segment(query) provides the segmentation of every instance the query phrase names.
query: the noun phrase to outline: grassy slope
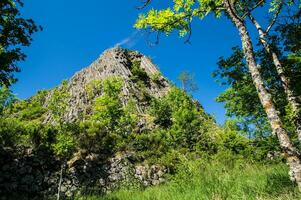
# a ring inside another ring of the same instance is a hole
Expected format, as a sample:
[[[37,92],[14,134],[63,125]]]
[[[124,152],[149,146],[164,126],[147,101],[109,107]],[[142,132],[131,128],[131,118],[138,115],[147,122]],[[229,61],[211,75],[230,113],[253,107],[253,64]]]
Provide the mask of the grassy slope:
[[[301,195],[298,193],[297,189],[289,179],[288,176],[288,170],[285,164],[247,164],[243,161],[235,162],[221,162],[211,161],[210,164],[203,162],[196,161],[192,162],[188,162],[180,168],[179,173],[167,184],[149,188],[143,191],[135,189],[129,190],[122,190],[115,192],[103,197],[96,196],[84,197],[78,199],[97,200],[204,200],[209,200],[213,199],[218,200],[231,199],[238,200],[243,199],[247,200],[258,199],[272,200],[283,199],[288,200],[301,199]]]

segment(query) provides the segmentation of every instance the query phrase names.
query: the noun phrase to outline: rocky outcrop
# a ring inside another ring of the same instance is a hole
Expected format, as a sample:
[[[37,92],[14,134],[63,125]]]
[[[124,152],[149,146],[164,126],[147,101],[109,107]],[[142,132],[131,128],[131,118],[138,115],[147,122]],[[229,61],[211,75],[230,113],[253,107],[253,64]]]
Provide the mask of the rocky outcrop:
[[[88,67],[78,72],[68,81],[66,90],[70,94],[70,98],[68,98],[68,107],[63,117],[63,121],[69,122],[74,121],[85,114],[89,114],[91,104],[94,100],[89,98],[86,88],[87,85],[93,81],[100,81],[112,76],[117,76],[123,79],[124,83],[122,91],[121,100],[125,105],[131,97],[135,101],[139,112],[143,113],[145,104],[141,98],[141,93],[146,93],[152,97],[162,97],[169,89],[170,85],[168,81],[162,76],[160,72],[150,59],[137,51],[132,51],[120,48],[120,46],[107,50],[94,62]],[[142,70],[146,72],[147,83],[144,88],[139,87],[139,85],[133,81],[133,74],[132,70],[134,62],[139,63]],[[51,114],[48,114],[44,122],[52,122]],[[47,99],[49,100],[53,93],[50,91]],[[101,92],[96,92],[94,97],[101,95]],[[47,107],[47,100],[44,105]]]
[[[158,165],[151,165],[143,164],[135,158],[135,154],[130,152],[120,152],[113,155],[109,154],[103,155],[89,152],[82,150],[72,156],[72,159],[67,162],[58,159],[50,150],[44,149],[40,145],[32,149],[0,149],[0,200],[13,199],[48,199],[49,196],[53,196],[57,193],[59,182],[61,182],[61,197],[72,197],[78,193],[103,193],[125,186],[143,187],[160,184],[165,181],[164,176],[165,168]],[[92,114],[91,108],[96,98],[103,94],[102,89],[97,88],[93,88],[91,98],[91,91],[88,89],[91,83],[100,82],[110,77],[115,76],[122,78],[123,82],[122,93],[119,97],[124,106],[128,104],[129,100],[133,101],[137,108],[139,119],[134,130],[138,134],[146,128],[151,129],[152,124],[152,120],[147,118],[145,111],[149,105],[149,98],[143,97],[159,98],[166,94],[170,88],[170,83],[161,75],[159,71],[149,58],[136,51],[131,51],[116,47],[106,51],[94,62],[88,67],[75,74],[72,78],[56,88],[43,93],[39,106],[46,108],[38,118],[45,123],[55,123],[57,119],[53,116],[50,108],[51,102],[57,91],[61,91],[68,94],[65,99],[67,106],[60,116],[61,122],[73,122],[77,120],[83,120],[87,116]],[[59,105],[56,101],[52,107]]]
[[[57,194],[61,174],[60,173],[62,165],[63,167],[62,180],[60,189],[61,199],[72,198],[80,193],[86,194],[97,193],[105,193],[123,187],[142,187],[156,185],[165,182],[164,175],[166,171],[164,167],[157,165],[137,164],[136,159],[134,154],[129,152],[120,152],[105,159],[103,155],[94,154],[90,154],[86,152],[80,152],[73,156],[73,159],[64,164],[64,162],[58,160],[49,152],[42,149],[32,151],[31,149],[23,150],[21,154],[17,155],[13,155],[15,150],[4,150],[5,156],[0,158],[1,167],[0,168],[0,200],[19,199],[48,199]]]

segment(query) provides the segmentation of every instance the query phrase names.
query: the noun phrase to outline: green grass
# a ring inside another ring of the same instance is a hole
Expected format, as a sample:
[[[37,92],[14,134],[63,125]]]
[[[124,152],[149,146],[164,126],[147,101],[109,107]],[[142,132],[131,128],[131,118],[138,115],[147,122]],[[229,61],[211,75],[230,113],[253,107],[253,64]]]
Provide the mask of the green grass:
[[[105,196],[96,196],[82,197],[77,199],[96,200],[212,200],[222,200],[226,199],[233,200],[258,200],[288,200],[301,199],[301,197],[295,185],[288,179],[288,170],[285,164],[257,164],[244,163],[244,161],[239,161],[234,163],[230,163],[217,161],[210,161],[210,163],[202,161],[195,161],[193,162],[187,162],[180,167],[178,174],[170,178],[170,180],[167,184],[154,187],[150,187],[144,190],[132,189],[134,190],[122,190],[111,193]]]

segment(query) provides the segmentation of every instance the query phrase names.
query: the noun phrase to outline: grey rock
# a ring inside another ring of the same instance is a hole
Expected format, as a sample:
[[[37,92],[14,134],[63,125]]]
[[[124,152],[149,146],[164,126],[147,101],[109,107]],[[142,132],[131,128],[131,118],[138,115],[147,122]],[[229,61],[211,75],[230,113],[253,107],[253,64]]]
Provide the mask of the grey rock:
[[[68,102],[68,107],[65,113],[62,117],[64,121],[71,122],[86,114],[89,114],[89,110],[91,110],[91,105],[94,99],[90,99],[85,87],[93,81],[100,81],[112,76],[120,76],[124,81],[124,85],[122,90],[121,101],[126,106],[130,96],[134,97],[136,102],[138,111],[142,113],[144,112],[145,102],[141,101],[141,88],[138,88],[136,84],[132,81],[131,63],[134,59],[140,62],[140,68],[145,71],[149,78],[146,88],[146,92],[153,97],[163,97],[170,88],[169,82],[161,74],[156,81],[151,78],[160,73],[156,66],[152,62],[149,58],[136,51],[131,51],[123,49],[119,47],[115,47],[107,50],[95,61],[91,65],[75,74],[68,82],[67,87],[67,91],[70,95]],[[46,113],[45,122],[54,122],[50,113]],[[45,102],[45,106],[46,108],[52,95],[52,91],[50,91]],[[101,95],[102,91],[93,91],[93,95],[96,97]],[[62,86],[58,87],[62,89]]]

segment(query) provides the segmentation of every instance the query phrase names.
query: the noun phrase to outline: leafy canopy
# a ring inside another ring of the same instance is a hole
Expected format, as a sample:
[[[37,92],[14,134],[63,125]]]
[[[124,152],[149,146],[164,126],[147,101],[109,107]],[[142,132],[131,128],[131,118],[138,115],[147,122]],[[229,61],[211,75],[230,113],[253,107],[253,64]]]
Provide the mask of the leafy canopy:
[[[191,0],[173,0],[173,6],[166,9],[158,10],[152,9],[146,14],[141,14],[135,24],[134,27],[138,29],[150,29],[154,31],[158,31],[166,33],[168,35],[175,29],[179,30],[179,36],[185,36],[190,30],[190,24],[192,21],[193,17],[201,18],[202,20],[206,16],[212,11],[217,16],[221,16],[221,11],[215,8],[222,6],[222,0],[215,1],[209,0],[197,0],[199,1]]]
[[[232,55],[227,58],[220,58],[218,64],[218,68],[213,75],[220,84],[230,86],[218,96],[217,101],[225,103],[225,107],[227,111],[227,115],[232,118],[238,118],[241,124],[248,125],[248,132],[255,136],[265,136],[271,133],[266,116],[260,104],[258,96],[247,67],[242,50],[236,46],[232,50]],[[300,22],[301,16],[293,14],[292,16],[286,18],[285,23],[281,23],[276,26],[274,30],[267,39],[271,43],[273,47],[277,47],[277,52],[285,71],[285,75],[290,79],[290,87],[293,89],[297,96],[301,96],[301,88],[300,84],[301,72],[301,62],[295,59],[291,59],[291,55],[297,55],[300,48],[300,44],[299,40],[301,32],[300,31]],[[274,98],[275,104],[280,113],[278,114],[283,118],[284,124],[289,133],[293,134],[295,129],[292,123],[293,116],[299,113],[293,113],[290,106],[287,101],[286,96],[282,87],[282,83],[270,56],[264,49],[260,48],[255,53],[256,56],[261,67],[260,71],[267,87]]]
[[[135,28],[140,29],[148,29],[148,30],[166,33],[168,35],[174,30],[178,30],[180,36],[182,37],[188,34],[191,35],[191,23],[194,18],[203,19],[210,14],[214,15],[218,18],[222,16],[223,12],[226,10],[224,4],[225,0],[172,0],[172,6],[165,9],[155,10],[157,9],[152,9],[146,14],[140,14],[134,26]],[[285,0],[287,1],[275,0],[269,1],[263,0],[259,0],[251,1],[243,0],[231,1],[235,10],[240,18],[245,18],[247,13],[260,6],[268,5],[269,9],[269,13],[271,16],[276,15],[278,11],[282,6],[283,4],[287,5],[291,5],[299,2],[299,8],[301,4],[298,0]],[[223,13],[227,16],[227,13]]]
[[[32,19],[25,19],[20,17],[20,13],[19,9],[23,6],[22,0],[1,0],[0,5],[0,86],[4,85],[8,86],[15,82],[16,80],[13,74],[15,72],[19,72],[20,70],[17,64],[17,62],[24,60],[26,56],[20,47],[23,46],[30,46],[32,39],[32,34],[42,29],[36,25]]]

